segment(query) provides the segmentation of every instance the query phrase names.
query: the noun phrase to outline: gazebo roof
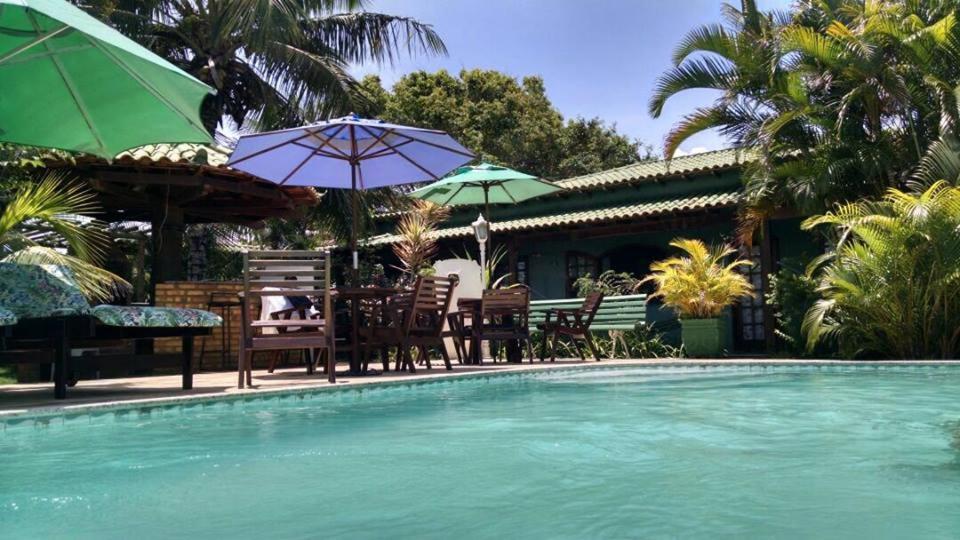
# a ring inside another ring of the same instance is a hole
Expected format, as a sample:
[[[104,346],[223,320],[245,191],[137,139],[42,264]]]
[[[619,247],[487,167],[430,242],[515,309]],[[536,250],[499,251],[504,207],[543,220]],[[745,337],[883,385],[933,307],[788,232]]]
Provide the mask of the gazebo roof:
[[[313,188],[279,186],[273,183],[227,167],[230,150],[219,145],[179,144],[155,144],[124,151],[111,161],[88,155],[68,157],[62,154],[47,154],[40,160],[49,168],[69,168],[89,181],[92,188],[99,193],[107,221],[149,221],[156,208],[174,205],[183,210],[185,222],[194,223],[233,223],[253,225],[267,218],[289,216],[317,203],[321,197]]]

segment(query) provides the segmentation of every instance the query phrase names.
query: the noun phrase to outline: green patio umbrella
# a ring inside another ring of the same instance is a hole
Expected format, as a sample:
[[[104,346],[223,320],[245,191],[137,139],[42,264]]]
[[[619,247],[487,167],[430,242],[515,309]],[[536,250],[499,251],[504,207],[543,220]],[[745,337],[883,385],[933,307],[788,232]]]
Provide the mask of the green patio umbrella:
[[[85,152],[111,158],[126,149],[151,143],[212,142],[199,117],[201,100],[211,91],[209,87],[64,0],[0,0],[0,142]]]
[[[475,166],[465,166],[457,169],[447,177],[410,193],[412,197],[430,201],[443,206],[472,205],[484,204],[484,215],[489,218],[489,204],[514,203],[556,192],[562,189],[554,184],[531,175],[507,168],[486,163]]]

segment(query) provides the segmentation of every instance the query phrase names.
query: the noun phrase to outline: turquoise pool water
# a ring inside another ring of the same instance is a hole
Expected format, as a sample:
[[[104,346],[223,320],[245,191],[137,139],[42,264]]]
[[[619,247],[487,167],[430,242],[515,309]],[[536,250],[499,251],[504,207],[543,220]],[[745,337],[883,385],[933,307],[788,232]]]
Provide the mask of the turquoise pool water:
[[[513,538],[724,537],[943,538],[960,536],[960,368],[741,368],[601,369],[504,376],[288,398],[79,417],[41,427],[14,424],[0,434],[0,538],[402,538]]]

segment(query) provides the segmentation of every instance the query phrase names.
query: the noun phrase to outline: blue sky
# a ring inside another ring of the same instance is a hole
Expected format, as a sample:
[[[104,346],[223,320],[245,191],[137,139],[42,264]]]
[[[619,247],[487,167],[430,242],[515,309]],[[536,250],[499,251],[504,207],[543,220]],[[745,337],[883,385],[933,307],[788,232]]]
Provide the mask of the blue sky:
[[[355,75],[378,73],[388,87],[405,73],[421,69],[432,71],[443,68],[455,73],[464,68],[496,69],[518,77],[537,74],[544,78],[548,94],[555,106],[566,116],[600,117],[609,122],[615,122],[620,131],[654,145],[659,152],[668,129],[685,113],[712,100],[708,91],[694,91],[669,100],[661,118],[653,120],[647,112],[647,103],[658,75],[670,66],[671,53],[681,36],[696,25],[720,21],[721,2],[716,0],[592,0],[587,2],[566,0],[370,0],[367,10],[413,17],[433,25],[447,44],[449,55],[444,58],[404,58],[394,67],[370,65],[355,69]],[[680,148],[684,150],[721,148],[727,144],[718,134],[709,133],[692,138]],[[790,0],[758,0],[762,10],[787,8]]]

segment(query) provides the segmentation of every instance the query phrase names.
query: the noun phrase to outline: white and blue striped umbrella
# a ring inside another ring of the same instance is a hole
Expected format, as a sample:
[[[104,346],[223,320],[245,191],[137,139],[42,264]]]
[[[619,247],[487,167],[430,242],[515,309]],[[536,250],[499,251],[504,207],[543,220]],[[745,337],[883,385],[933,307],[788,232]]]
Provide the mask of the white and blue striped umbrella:
[[[438,180],[450,171],[473,160],[475,155],[445,132],[392,124],[351,115],[345,117],[307,126],[277,131],[254,134],[241,137],[229,161],[229,166],[282,185],[350,189],[355,193],[359,190]],[[354,231],[352,238],[354,279],[357,267],[356,236]],[[354,195],[354,221],[356,221],[356,199]]]

